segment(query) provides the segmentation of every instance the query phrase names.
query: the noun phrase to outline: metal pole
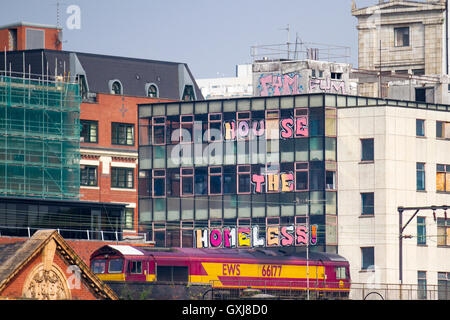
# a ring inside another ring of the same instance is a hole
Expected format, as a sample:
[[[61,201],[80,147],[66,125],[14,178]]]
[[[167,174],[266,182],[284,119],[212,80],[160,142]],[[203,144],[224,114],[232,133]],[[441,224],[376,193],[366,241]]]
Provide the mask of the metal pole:
[[[310,297],[309,292],[309,240],[310,236],[308,236],[307,239],[307,273],[307,299],[308,301]],[[308,233],[310,233],[310,227],[309,218],[308,216],[307,221]]]
[[[400,301],[402,297],[402,291],[403,277],[402,266],[403,244],[402,246],[403,234],[403,222],[402,216],[403,210],[402,208],[398,208],[399,216],[399,270],[400,290]]]

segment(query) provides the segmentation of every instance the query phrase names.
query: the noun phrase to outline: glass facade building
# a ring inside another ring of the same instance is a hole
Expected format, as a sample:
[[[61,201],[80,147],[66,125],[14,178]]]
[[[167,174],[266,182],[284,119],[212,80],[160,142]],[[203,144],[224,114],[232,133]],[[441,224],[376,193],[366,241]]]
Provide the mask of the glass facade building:
[[[309,225],[317,225],[317,242],[313,250],[332,252],[337,251],[337,171],[336,147],[337,125],[337,96],[322,94],[309,94],[273,97],[261,97],[139,105],[139,212],[141,231],[149,232],[149,238],[154,239],[159,246],[174,246],[193,247],[195,240],[194,229],[239,226],[258,226],[261,231],[270,226],[297,225],[309,220]]]

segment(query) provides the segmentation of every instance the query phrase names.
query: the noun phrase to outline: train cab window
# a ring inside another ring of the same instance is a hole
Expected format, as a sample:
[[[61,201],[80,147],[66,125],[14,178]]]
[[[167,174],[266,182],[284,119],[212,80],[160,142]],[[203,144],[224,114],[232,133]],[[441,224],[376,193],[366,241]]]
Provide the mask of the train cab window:
[[[344,279],[348,278],[346,276],[346,268],[344,267],[337,267],[335,268],[336,274],[336,279]]]
[[[128,265],[128,273],[135,274],[142,274],[142,261],[130,261]]]
[[[92,263],[91,267],[92,271],[96,274],[101,274],[105,273],[106,269],[106,260],[94,260]]]
[[[108,269],[109,273],[121,273],[123,269],[123,259],[112,259],[109,261],[109,265]]]
[[[188,282],[189,278],[188,269],[188,267],[180,266],[157,266],[157,281],[179,282]]]

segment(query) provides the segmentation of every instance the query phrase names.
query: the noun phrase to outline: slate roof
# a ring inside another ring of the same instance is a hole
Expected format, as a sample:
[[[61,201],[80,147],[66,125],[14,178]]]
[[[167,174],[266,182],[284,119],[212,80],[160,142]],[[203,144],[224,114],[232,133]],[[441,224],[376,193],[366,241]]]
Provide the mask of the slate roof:
[[[70,264],[75,264],[80,268],[82,275],[82,279],[87,282],[87,287],[92,287],[101,296],[105,299],[118,299],[117,295],[93,273],[90,269],[68,244],[63,239],[56,230],[38,230],[30,239],[10,244],[6,244],[0,245],[0,293],[11,280],[12,282],[14,278],[26,264],[28,262],[41,253],[41,251],[51,239],[54,239],[58,246],[60,251],[64,252],[64,259],[70,259]]]

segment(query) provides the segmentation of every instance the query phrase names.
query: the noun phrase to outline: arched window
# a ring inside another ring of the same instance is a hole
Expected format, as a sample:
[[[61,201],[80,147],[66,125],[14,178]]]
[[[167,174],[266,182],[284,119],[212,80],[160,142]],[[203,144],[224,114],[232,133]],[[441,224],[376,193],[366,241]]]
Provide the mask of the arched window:
[[[122,90],[122,84],[117,80],[114,80],[110,81],[110,90],[111,94],[120,95],[121,95],[123,91]]]
[[[147,96],[150,97],[155,98],[159,97],[159,94],[157,86],[154,84],[147,84],[147,90],[146,88]]]

